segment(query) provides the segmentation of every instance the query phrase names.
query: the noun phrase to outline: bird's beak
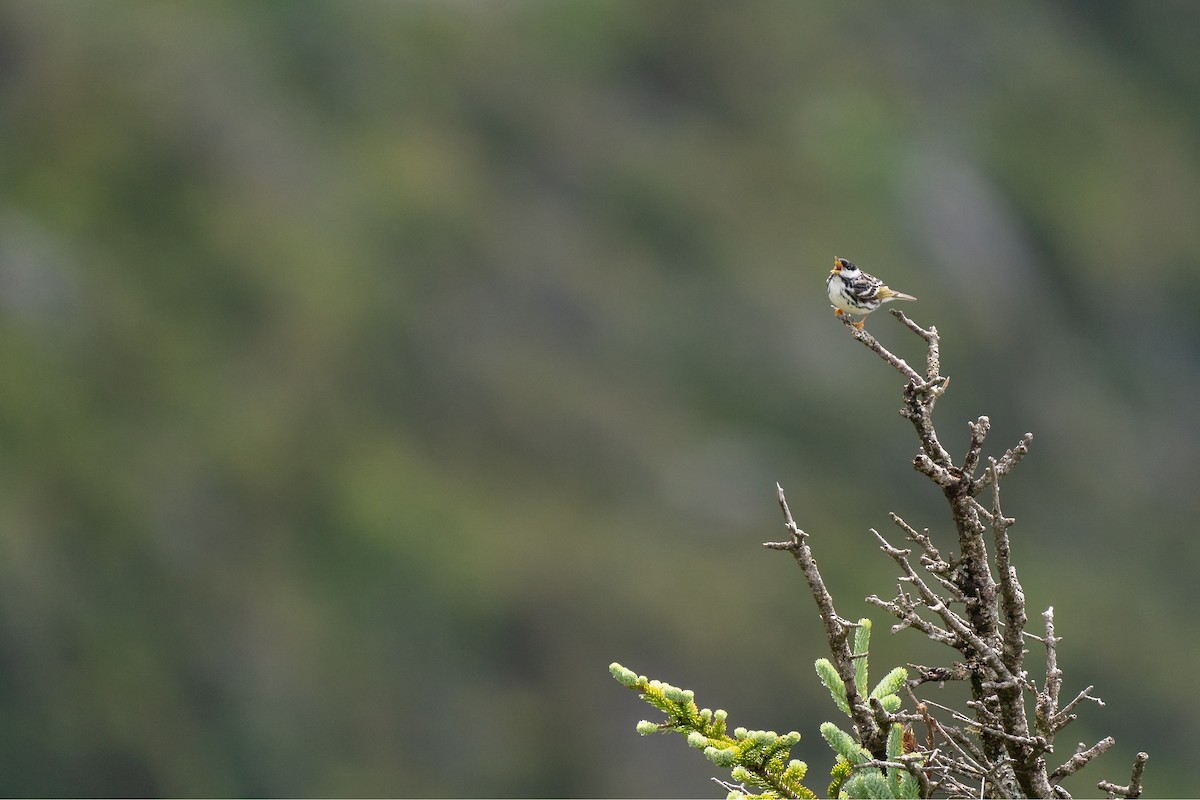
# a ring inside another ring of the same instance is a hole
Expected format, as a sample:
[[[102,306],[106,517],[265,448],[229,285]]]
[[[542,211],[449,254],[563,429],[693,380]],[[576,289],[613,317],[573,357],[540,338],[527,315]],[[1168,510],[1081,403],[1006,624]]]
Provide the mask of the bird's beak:
[[[830,274],[835,274],[841,271],[841,264],[839,260],[835,259],[835,264],[834,268],[830,272]]]

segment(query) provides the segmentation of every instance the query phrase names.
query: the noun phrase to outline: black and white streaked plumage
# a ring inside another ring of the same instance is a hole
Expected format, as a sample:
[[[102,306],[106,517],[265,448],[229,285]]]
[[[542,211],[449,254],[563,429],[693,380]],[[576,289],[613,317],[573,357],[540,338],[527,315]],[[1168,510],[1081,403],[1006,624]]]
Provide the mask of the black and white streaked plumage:
[[[863,318],[853,324],[857,329],[862,329],[865,323],[865,316],[890,300],[917,300],[913,296],[892,290],[880,280],[864,272],[851,262],[842,258],[835,258],[835,265],[827,279],[828,295],[837,315],[847,314]]]

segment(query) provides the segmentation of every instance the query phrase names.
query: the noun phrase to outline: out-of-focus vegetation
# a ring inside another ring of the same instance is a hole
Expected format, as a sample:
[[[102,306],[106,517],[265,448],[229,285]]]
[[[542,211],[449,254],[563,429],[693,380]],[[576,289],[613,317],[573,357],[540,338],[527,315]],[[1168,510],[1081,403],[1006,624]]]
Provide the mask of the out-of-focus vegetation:
[[[610,2],[374,3],[79,2],[18,0],[0,9],[0,783],[10,795],[708,795],[720,792],[685,748],[636,736],[642,705],[611,682],[606,665],[617,659],[693,687],[752,726],[802,732],[795,754],[822,775],[832,761],[817,729],[834,711],[810,668],[823,647],[815,612],[791,560],[758,545],[780,533],[773,481],[781,481],[846,616],[879,615],[853,600],[892,585],[893,569],[881,554],[875,575],[851,570],[892,508],[937,537],[950,529],[911,461],[912,437],[896,414],[900,386],[832,319],[822,284],[834,256],[846,256],[921,300],[906,311],[943,333],[943,370],[955,378],[937,413],[965,449],[968,419],[988,413],[998,448],[1034,430],[1034,449],[1006,490],[1017,560],[1032,610],[1055,605],[1068,693],[1094,683],[1108,707],[1083,710],[1079,739],[1114,733],[1119,743],[1093,771],[1123,781],[1137,749],[1149,750],[1148,792],[1188,795],[1200,700],[1180,678],[1200,672],[1200,625],[1193,610],[1200,512],[1200,104],[1199,7],[1184,3],[1017,3],[986,9],[931,4]],[[929,652],[915,636],[879,631],[879,663],[918,661]],[[869,328],[901,353],[911,345],[894,319],[878,313]],[[794,685],[791,708],[755,686]]]

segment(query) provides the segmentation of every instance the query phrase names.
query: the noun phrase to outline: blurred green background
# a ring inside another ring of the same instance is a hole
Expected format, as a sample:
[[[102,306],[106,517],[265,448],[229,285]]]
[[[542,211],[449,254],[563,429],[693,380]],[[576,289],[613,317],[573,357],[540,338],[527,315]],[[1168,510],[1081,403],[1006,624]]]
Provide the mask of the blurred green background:
[[[1195,618],[1200,420],[1200,6],[1182,2],[1023,2],[966,10],[939,3],[621,2],[98,3],[16,0],[0,9],[0,781],[6,795],[722,796],[713,768],[678,737],[638,738],[633,725],[654,713],[608,676],[610,661],[697,691],[700,704],[729,709],[732,725],[797,731],[816,788],[833,760],[816,728],[838,714],[811,669],[825,649],[813,603],[792,560],[759,544],[783,535],[773,484],[782,483],[845,616],[875,618],[875,674],[897,663],[948,658],[861,601],[893,592],[896,571],[869,536],[893,510],[948,544],[949,520],[937,491],[909,466],[917,442],[898,410],[901,380],[834,321],[822,284],[835,255],[850,258],[921,301],[904,309],[943,334],[943,368],[955,381],[937,408],[944,442],[963,453],[970,419],[991,415],[993,455],[1033,430],[1034,450],[1004,487],[1033,624],[1054,604],[1069,694],[1093,683],[1107,707],[1084,706],[1055,757],[1111,733],[1118,745],[1071,787],[1088,795],[1101,777],[1124,782],[1137,749],[1149,750],[1148,794],[1195,794],[1187,775],[1199,734],[1200,621]],[[921,343],[885,313],[869,329],[916,364]]]

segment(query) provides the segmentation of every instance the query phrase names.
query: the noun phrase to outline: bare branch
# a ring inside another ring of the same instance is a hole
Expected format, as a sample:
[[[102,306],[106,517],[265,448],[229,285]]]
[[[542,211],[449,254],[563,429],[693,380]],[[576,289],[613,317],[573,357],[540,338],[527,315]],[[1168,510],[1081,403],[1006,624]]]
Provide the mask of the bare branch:
[[[953,647],[956,641],[954,636],[950,633],[923,618],[916,613],[916,607],[905,593],[900,592],[896,601],[885,601],[875,595],[871,595],[865,598],[866,602],[884,609],[902,621],[891,628],[892,632],[897,633],[906,628],[912,627],[926,635],[930,639]]]
[[[921,453],[914,458],[913,463],[914,468],[926,475],[937,484],[945,489],[954,487],[960,480],[950,469],[935,462],[925,453]]]
[[[1066,716],[1080,703],[1085,700],[1089,700],[1102,707],[1105,705],[1103,700],[1090,694],[1094,686],[1089,685],[1064,707],[1055,718],[1056,723],[1055,730],[1059,729],[1067,724]],[[1059,723],[1059,718],[1065,718]]]
[[[980,416],[975,423],[968,423],[972,435],[968,451],[963,461],[962,472],[967,478],[971,479],[978,465],[983,445],[990,430],[990,419],[986,416]]]
[[[912,423],[920,440],[924,454],[936,464],[948,470],[953,468],[952,459],[940,442],[932,421],[932,404],[926,400],[925,392],[928,385],[920,385],[910,382],[903,389],[904,407],[900,413]]]
[[[988,760],[968,735],[956,727],[945,725],[930,714],[926,703],[917,699],[910,686],[907,691],[918,713],[913,721],[921,721],[926,729],[926,767],[937,777],[932,786],[943,788],[952,796],[967,796],[979,793],[956,776],[963,776],[972,781],[986,778],[990,771],[983,766]],[[946,753],[938,744],[939,740],[946,748]]]
[[[1057,664],[1057,643],[1061,640],[1054,635],[1054,613],[1053,606],[1049,606],[1043,615],[1046,632],[1044,642],[1046,653],[1046,677],[1043,691],[1038,696],[1035,716],[1037,728],[1045,735],[1052,735],[1055,730],[1054,722],[1059,713],[1058,707],[1063,675]]]
[[[907,682],[910,687],[914,687],[920,684],[934,682],[941,684],[951,681],[965,681],[970,679],[971,675],[970,668],[963,662],[954,662],[950,667],[931,667],[909,663],[908,667],[918,675],[915,677],[909,678]]]
[[[927,356],[926,383],[930,388],[931,392],[930,405],[945,389],[950,379],[940,377],[940,352],[939,337],[936,327],[932,326],[927,330],[919,326],[899,309],[890,309],[891,313],[916,334],[926,341],[927,347]]]
[[[924,606],[940,616],[950,630],[945,630],[930,623],[916,613],[916,606],[901,592],[901,596],[906,602],[894,601],[890,604],[868,597],[868,602],[887,608],[907,624],[920,630],[935,641],[940,641],[966,653],[969,646],[958,631],[969,631],[967,623],[952,610],[941,597],[928,586],[911,565],[907,557],[911,551],[895,548],[876,530],[870,529],[880,543],[881,549],[899,565],[904,574],[903,580],[914,585]]]
[[[856,328],[844,315],[840,318],[851,329],[853,337],[862,343],[904,376],[908,381],[904,391],[906,407],[900,412],[916,426],[926,455],[937,464],[946,467],[951,466],[952,461],[948,453],[941,445],[932,424],[931,417],[934,402],[945,391],[949,379],[939,375],[940,364],[939,341],[936,328],[923,329],[897,309],[893,309],[892,313],[914,332],[923,338],[927,345],[927,367],[924,379],[903,360],[886,349],[867,330]]]
[[[922,546],[930,555],[922,556],[920,560],[922,565],[938,582],[948,594],[951,600],[961,603],[965,606],[969,606],[976,602],[973,598],[966,596],[951,576],[954,565],[943,560],[940,553],[926,534],[919,533],[894,512],[888,514],[897,526],[906,533],[906,538]],[[906,558],[910,551],[904,551]],[[876,532],[877,538],[883,538]]]
[[[1023,746],[1044,746],[1045,742],[1041,737],[1017,736],[999,728],[990,728],[986,726],[981,726],[978,721],[970,718],[955,709],[927,700],[925,703],[940,709],[950,714],[955,721],[984,730],[998,737]]]
[[[927,528],[923,533],[918,531],[893,512],[888,513],[894,523],[905,532],[907,538],[917,544],[928,554],[929,564],[923,558],[922,563],[933,572],[948,571],[954,566],[945,559],[929,537]]]
[[[996,475],[997,461],[989,456],[988,474],[992,475],[993,506],[990,514],[994,537],[997,569],[999,576],[1000,596],[1005,617],[1003,644],[1005,662],[1011,672],[1019,672],[1024,658],[1023,633],[1027,620],[1023,590],[1018,580],[1015,566],[1011,563],[1011,551],[1007,530],[1015,520],[1003,516],[1000,503],[1000,485]]]
[[[1150,756],[1144,752],[1139,752],[1136,756],[1132,771],[1130,783],[1125,786],[1118,786],[1107,781],[1100,781],[1096,786],[1107,793],[1109,797],[1137,798],[1141,796],[1142,790],[1142,778],[1146,762]]]
[[[1026,433],[1020,440],[1017,446],[1005,452],[1001,458],[997,460],[996,475],[990,477],[986,475],[982,477],[971,486],[971,494],[976,495],[983,489],[987,487],[995,477],[1005,477],[1029,451],[1029,446],[1034,437],[1032,433]]]
[[[1020,705],[1020,687],[1015,675],[1010,672],[999,651],[982,639],[969,623],[950,608],[945,600],[935,593],[917,574],[906,558],[910,551],[897,549],[889,543],[876,530],[871,530],[881,544],[881,549],[900,565],[905,574],[904,579],[914,585],[925,606],[942,618],[948,630],[937,628],[915,614],[915,610],[903,609],[906,613],[898,614],[902,620],[924,632],[932,638],[959,649],[968,659],[980,658],[989,665],[998,679],[989,683],[994,687],[1000,689],[1002,694],[1016,694],[1016,703]],[[1022,707],[1020,720],[1010,720],[1014,725],[1013,736],[1027,738],[1027,728],[1024,724]],[[867,601],[893,611],[894,604],[889,604],[873,597]]]
[[[906,361],[896,356],[885,348],[864,328],[858,328],[845,314],[839,318],[851,329],[853,338],[862,343],[878,355],[914,384],[921,384],[925,382],[918,373],[909,366]]]
[[[1085,748],[1084,744],[1079,744],[1074,755],[1051,773],[1049,777],[1052,784],[1057,785],[1065,778],[1076,773],[1096,757],[1102,754],[1112,747],[1115,741],[1112,737],[1105,737],[1090,748]]]
[[[763,543],[767,548],[789,550],[800,566],[816,602],[830,648],[833,663],[845,687],[846,697],[860,742],[873,753],[882,752],[886,743],[886,732],[875,723],[872,711],[866,699],[857,690],[855,665],[848,633],[853,624],[839,616],[836,612],[831,595],[825,585],[807,542],[807,535],[796,526],[781,485],[777,484],[777,498],[785,520],[785,527],[791,535],[791,541],[784,543]]]

